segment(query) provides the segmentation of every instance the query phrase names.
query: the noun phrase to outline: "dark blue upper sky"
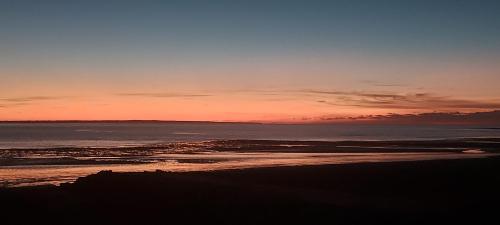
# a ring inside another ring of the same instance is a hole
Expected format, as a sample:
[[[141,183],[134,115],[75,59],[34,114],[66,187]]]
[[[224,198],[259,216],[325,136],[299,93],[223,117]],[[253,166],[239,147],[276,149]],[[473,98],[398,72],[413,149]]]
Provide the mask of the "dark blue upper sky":
[[[225,1],[24,1],[7,1],[3,0],[0,6],[0,19],[2,48],[80,48],[88,50],[93,47],[99,48],[111,45],[119,46],[124,52],[129,49],[133,51],[134,46],[147,51],[156,51],[161,46],[185,51],[221,48],[225,51],[247,51],[268,52],[286,50],[315,50],[345,49],[377,51],[480,51],[497,50],[500,45],[500,3],[496,1],[462,1],[458,0],[436,1]]]

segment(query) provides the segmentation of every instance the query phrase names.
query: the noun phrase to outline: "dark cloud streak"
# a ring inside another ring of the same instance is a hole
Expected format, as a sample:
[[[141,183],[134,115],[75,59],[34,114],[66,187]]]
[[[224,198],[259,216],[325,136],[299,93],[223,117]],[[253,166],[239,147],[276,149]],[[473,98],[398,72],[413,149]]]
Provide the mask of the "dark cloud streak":
[[[317,102],[330,105],[343,106],[349,106],[369,108],[405,109],[496,109],[500,108],[500,101],[494,101],[461,99],[444,96],[438,96],[431,93],[412,93],[402,94],[386,93],[364,92],[323,91],[319,90],[303,90],[304,93],[315,94],[319,97],[323,97],[328,98],[317,100]]]
[[[28,97],[24,97],[6,98],[0,98],[0,101],[16,103],[23,103],[37,101],[52,100],[56,100],[66,98],[64,97],[46,96],[30,96]]]
[[[361,83],[363,83],[378,87],[404,87],[409,86],[405,84],[389,83],[383,83],[372,80],[362,80]]]
[[[209,97],[213,95],[205,94],[195,94],[175,93],[119,93],[116,95],[120,96],[129,97],[143,97],[162,98],[184,98],[203,97]]]

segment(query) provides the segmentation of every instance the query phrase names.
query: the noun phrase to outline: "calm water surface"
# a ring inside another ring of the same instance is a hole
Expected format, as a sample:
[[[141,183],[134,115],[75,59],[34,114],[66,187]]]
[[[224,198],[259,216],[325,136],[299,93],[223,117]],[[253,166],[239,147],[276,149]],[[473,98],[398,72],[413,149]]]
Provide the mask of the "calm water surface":
[[[80,147],[99,147],[134,146],[147,144],[180,141],[203,141],[219,139],[226,140],[242,139],[261,140],[317,140],[328,141],[351,140],[416,140],[462,138],[473,137],[500,137],[500,129],[482,129],[482,127],[468,126],[417,126],[395,125],[391,126],[367,125],[280,125],[258,124],[212,123],[155,123],[124,122],[120,123],[0,123],[0,148],[32,148],[73,146]]]

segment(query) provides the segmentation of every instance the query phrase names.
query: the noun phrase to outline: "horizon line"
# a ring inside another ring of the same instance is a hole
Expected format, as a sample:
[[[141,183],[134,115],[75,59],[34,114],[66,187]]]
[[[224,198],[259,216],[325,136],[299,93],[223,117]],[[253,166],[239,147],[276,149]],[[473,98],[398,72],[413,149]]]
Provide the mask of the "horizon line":
[[[397,114],[375,115],[370,115],[354,117],[334,117],[316,118],[313,120],[251,120],[244,121],[204,120],[175,120],[147,119],[106,119],[84,120],[86,119],[46,120],[41,119],[33,120],[0,120],[0,123],[127,123],[198,123],[241,124],[298,124],[373,124],[385,123],[392,124],[471,124],[492,123],[496,123],[498,118],[500,118],[500,110],[496,109],[491,111],[463,113],[459,112],[437,112],[413,114]],[[449,118],[442,118],[443,115]],[[484,118],[477,117],[479,116],[486,117]]]
[[[150,122],[173,123],[236,123],[259,124],[263,124],[268,122],[241,121],[215,121],[205,120],[207,121],[201,120],[149,120],[143,119],[145,120],[139,119],[121,120],[117,120],[109,119],[111,120],[104,119],[102,120],[0,120],[0,123],[45,123],[49,122],[54,123],[80,123],[103,122]],[[270,122],[268,123],[272,123],[274,122]]]

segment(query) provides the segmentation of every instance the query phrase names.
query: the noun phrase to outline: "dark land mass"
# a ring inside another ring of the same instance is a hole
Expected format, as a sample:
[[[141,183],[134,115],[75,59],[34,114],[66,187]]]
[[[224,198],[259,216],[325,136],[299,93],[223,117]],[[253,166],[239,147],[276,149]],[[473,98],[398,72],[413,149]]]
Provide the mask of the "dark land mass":
[[[155,123],[178,124],[265,124],[258,122],[247,122],[213,121],[192,121],[162,120],[5,120],[0,122],[0,124],[4,123],[5,124],[29,124],[52,123],[58,123],[62,124],[67,123],[79,124],[92,123],[112,124],[123,123]]]
[[[175,173],[158,171],[154,172],[118,173],[106,171],[78,179],[75,183],[57,186],[46,186],[0,189],[1,211],[0,223],[5,225],[12,224],[197,224],[498,224],[497,214],[500,209],[500,157],[489,158],[408,162],[372,163],[333,165],[263,168],[206,172],[195,172]]]
[[[484,125],[499,125],[500,117],[500,110],[493,110],[491,111],[466,113],[454,112],[440,112],[413,114],[398,114],[366,115],[355,117],[324,117],[317,120],[310,120],[291,122],[252,121],[240,122],[232,121],[187,121],[165,120],[20,120],[0,121],[0,123],[186,123],[209,124],[261,124],[284,125],[292,125],[307,124],[311,125],[338,124],[356,124],[365,125],[369,124],[392,125],[400,125],[404,124],[409,125],[413,124],[440,125],[469,125],[473,126]]]

